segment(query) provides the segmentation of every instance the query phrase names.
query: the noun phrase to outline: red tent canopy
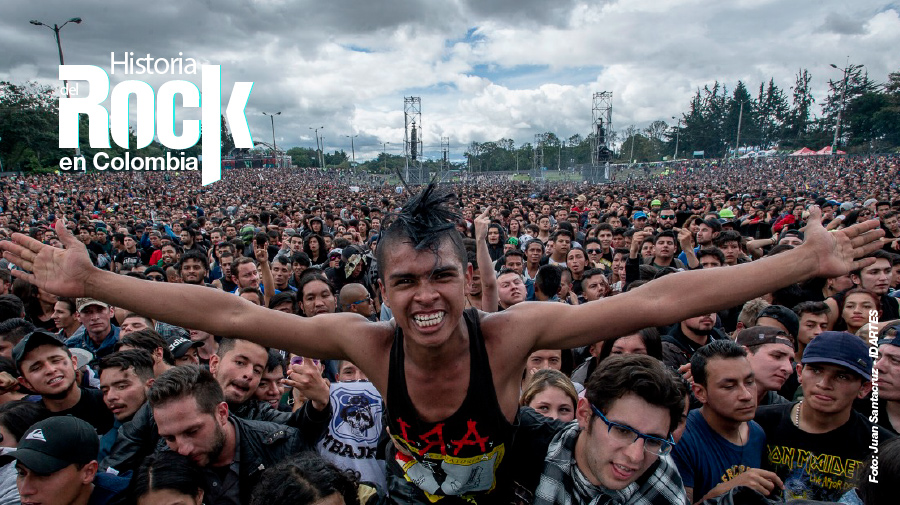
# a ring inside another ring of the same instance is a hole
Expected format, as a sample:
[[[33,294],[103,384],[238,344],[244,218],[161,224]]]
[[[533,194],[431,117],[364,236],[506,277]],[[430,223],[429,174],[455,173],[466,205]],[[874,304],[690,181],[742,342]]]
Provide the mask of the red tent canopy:
[[[790,154],[792,156],[806,156],[813,155],[817,154],[817,152],[813,150],[806,147],[803,148]]]
[[[827,146],[815,152],[815,154],[822,155],[831,155],[832,153],[832,148],[831,146]],[[844,151],[838,150],[833,154],[846,154]]]

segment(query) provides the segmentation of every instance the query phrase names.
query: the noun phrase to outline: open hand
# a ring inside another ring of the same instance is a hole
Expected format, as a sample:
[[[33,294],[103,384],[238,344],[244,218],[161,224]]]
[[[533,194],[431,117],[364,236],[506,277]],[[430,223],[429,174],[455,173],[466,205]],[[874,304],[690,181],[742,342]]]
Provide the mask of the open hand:
[[[67,228],[63,218],[56,221],[55,230],[65,249],[60,249],[40,242],[26,235],[14,233],[11,241],[0,241],[0,248],[3,252],[3,258],[26,271],[10,270],[14,277],[23,279],[54,295],[75,298],[85,296],[86,285],[91,276],[100,272],[92,264],[84,244],[77,240]]]
[[[808,223],[803,229],[806,239],[801,247],[811,251],[815,255],[816,263],[815,277],[833,278],[845,275],[852,271],[861,269],[875,262],[874,258],[859,259],[881,248],[882,244],[879,239],[884,235],[884,230],[878,228],[879,222],[875,220],[869,220],[832,232],[826,231],[821,222],[821,211],[818,206],[812,206],[809,210],[810,214]]]

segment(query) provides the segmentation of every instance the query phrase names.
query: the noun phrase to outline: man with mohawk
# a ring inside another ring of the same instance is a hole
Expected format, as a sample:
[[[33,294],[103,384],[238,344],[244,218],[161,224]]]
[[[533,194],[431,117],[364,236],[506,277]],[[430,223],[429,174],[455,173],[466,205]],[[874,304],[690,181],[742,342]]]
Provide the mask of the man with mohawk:
[[[690,271],[663,277],[646,286],[620,295],[577,306],[525,302],[505,311],[488,314],[465,308],[465,291],[472,274],[461,235],[454,228],[459,216],[451,207],[456,198],[431,184],[409,199],[402,210],[385,223],[377,251],[380,288],[395,317],[392,321],[373,324],[360,315],[344,313],[303,318],[258,307],[238,297],[196,286],[151,283],[93,268],[84,246],[59,221],[56,228],[66,249],[58,249],[17,233],[1,246],[4,258],[24,269],[13,274],[59,296],[90,297],[170,323],[228,337],[238,337],[310,357],[348,360],[359,366],[385,398],[389,429],[395,448],[389,466],[391,499],[404,502],[442,502],[496,503],[507,500],[511,481],[509,452],[517,424],[519,390],[527,356],[535,350],[574,348],[635,331],[643,327],[667,325],[698,314],[723,309],[812,277],[835,277],[869,265],[871,260],[856,260],[880,247],[876,221],[869,221],[829,234],[822,226],[819,208],[812,208],[804,244],[785,253],[731,268]]]

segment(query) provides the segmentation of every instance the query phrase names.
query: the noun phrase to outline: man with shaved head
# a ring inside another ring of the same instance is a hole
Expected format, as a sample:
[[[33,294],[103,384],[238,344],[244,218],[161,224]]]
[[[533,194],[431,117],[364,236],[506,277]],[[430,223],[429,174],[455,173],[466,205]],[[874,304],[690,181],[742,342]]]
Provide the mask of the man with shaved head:
[[[343,312],[346,312],[359,314],[374,322],[378,321],[375,311],[375,306],[374,301],[368,291],[362,284],[356,283],[348,283],[340,290],[339,297]]]

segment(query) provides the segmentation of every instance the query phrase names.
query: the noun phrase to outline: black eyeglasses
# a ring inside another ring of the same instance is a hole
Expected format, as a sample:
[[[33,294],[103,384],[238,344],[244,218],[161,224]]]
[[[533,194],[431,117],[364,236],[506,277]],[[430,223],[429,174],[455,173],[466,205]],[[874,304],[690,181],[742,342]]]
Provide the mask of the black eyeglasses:
[[[593,411],[607,425],[609,434],[617,443],[629,445],[636,442],[640,439],[644,440],[644,450],[649,453],[662,456],[670,453],[675,443],[670,433],[668,440],[653,436],[644,434],[631,427],[610,421],[605,416],[596,406],[590,404]]]
[[[589,254],[601,254],[603,250],[599,249],[588,249],[585,251]]]

